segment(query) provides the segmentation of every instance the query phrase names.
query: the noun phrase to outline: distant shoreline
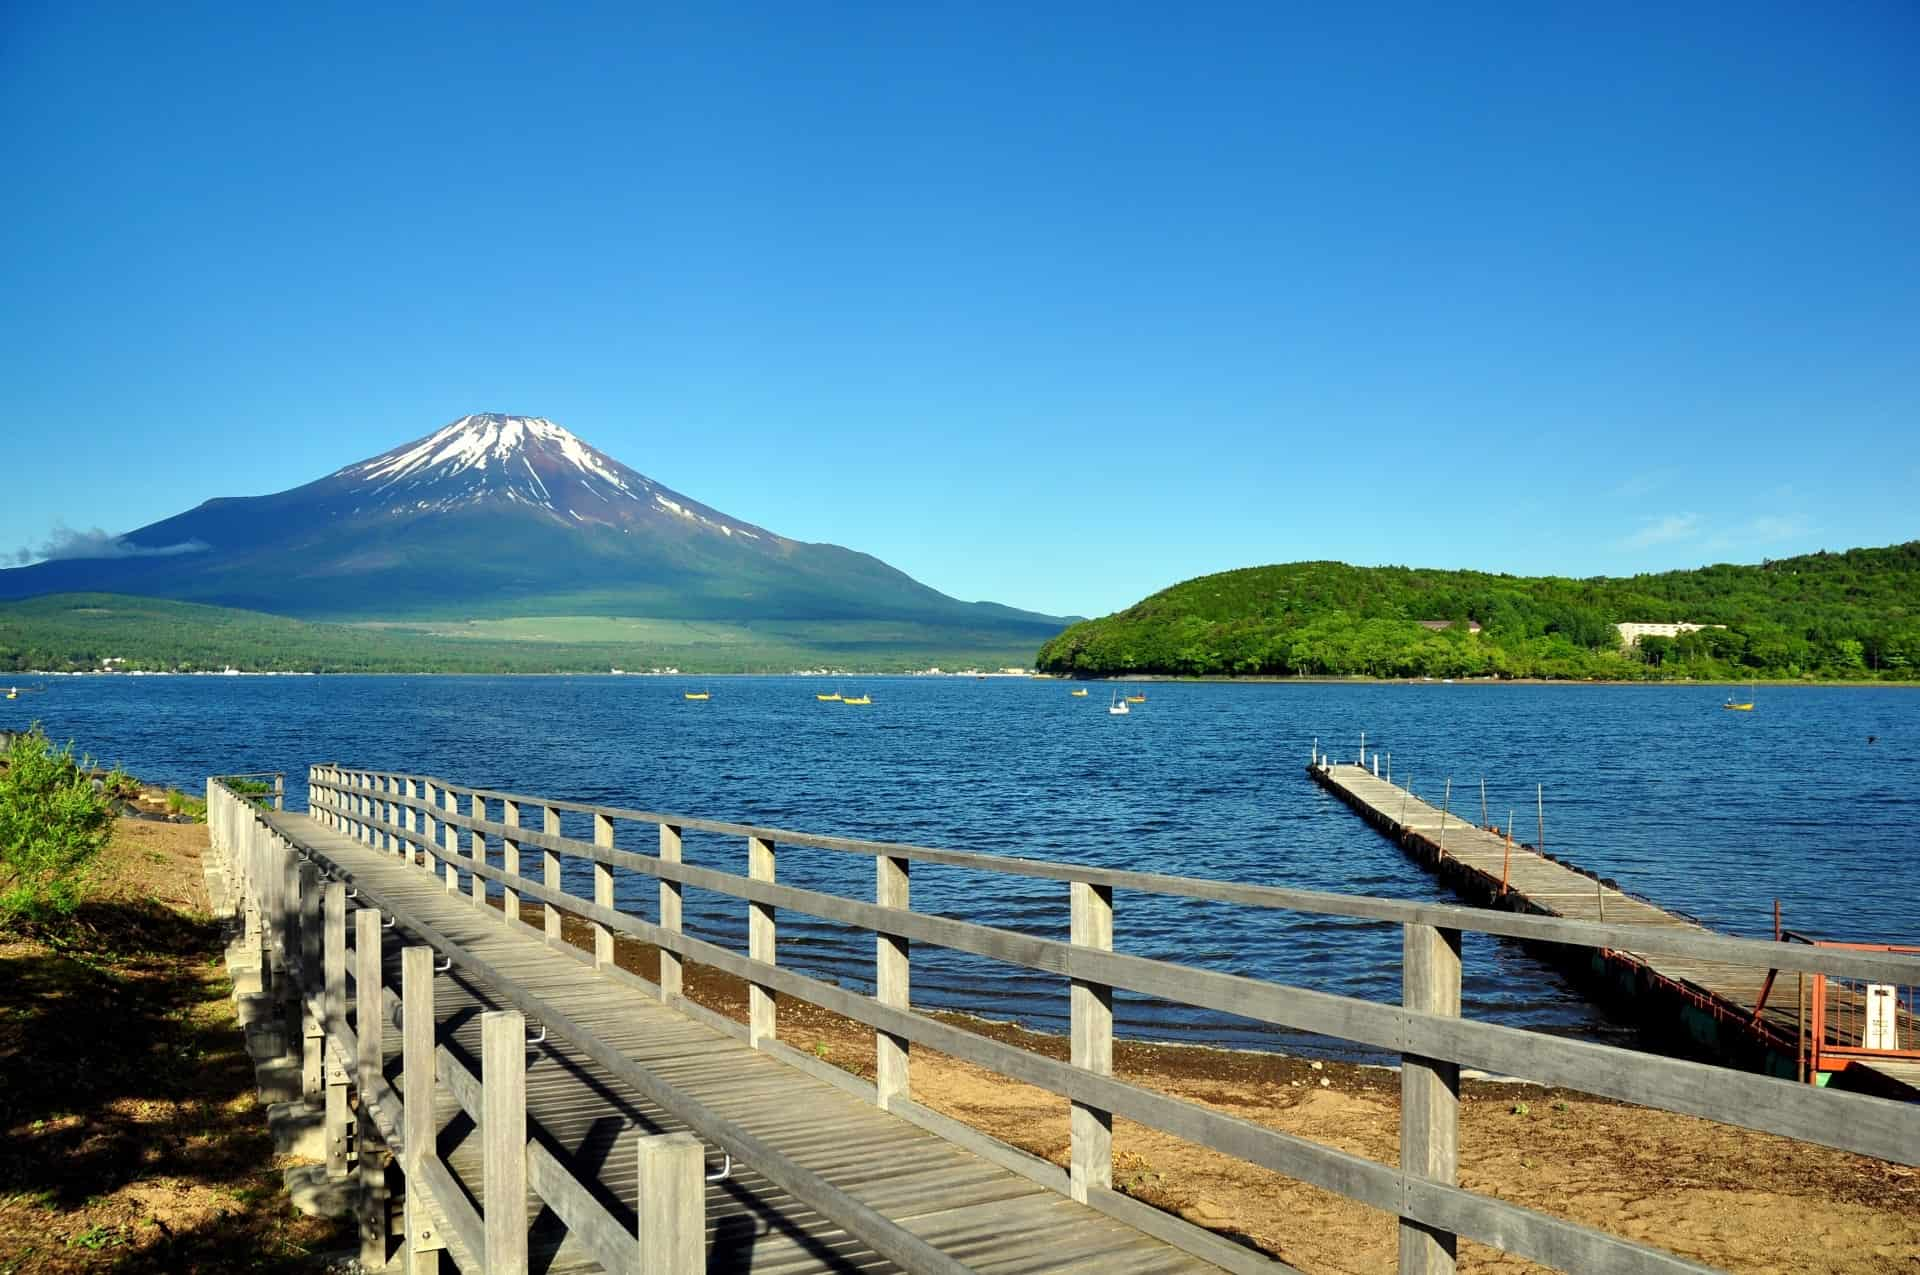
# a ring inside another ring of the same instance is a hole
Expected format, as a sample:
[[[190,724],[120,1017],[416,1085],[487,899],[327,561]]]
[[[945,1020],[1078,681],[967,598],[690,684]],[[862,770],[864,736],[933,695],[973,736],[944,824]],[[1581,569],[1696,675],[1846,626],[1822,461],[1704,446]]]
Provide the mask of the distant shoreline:
[[[1223,684],[1329,686],[1532,686],[1666,688],[1737,687],[1741,686],[1920,689],[1920,679],[1695,679],[1673,680],[1509,678],[1408,679],[1358,676],[1190,675],[1147,673],[1078,678],[1054,674],[962,673],[912,671],[811,673],[693,672],[658,673],[562,670],[494,672],[443,670],[334,670],[319,672],[300,670],[170,671],[26,670],[0,676],[0,695],[8,685],[35,678],[195,678],[416,677],[513,678],[549,677],[659,680],[777,678],[818,681],[831,679],[954,680],[1026,681],[1090,686],[1096,684]]]

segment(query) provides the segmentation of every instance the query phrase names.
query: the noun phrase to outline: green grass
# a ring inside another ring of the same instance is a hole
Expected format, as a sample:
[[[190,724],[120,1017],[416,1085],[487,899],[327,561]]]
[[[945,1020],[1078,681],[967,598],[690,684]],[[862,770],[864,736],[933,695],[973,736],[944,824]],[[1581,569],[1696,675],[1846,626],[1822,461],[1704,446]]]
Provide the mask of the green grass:
[[[200,604],[99,594],[71,594],[0,604],[0,672],[91,670],[113,656],[125,670],[330,672],[575,673],[675,667],[691,673],[783,672],[817,667],[877,672],[943,667],[1028,665],[1035,644],[996,628],[887,621],[744,622],[564,614],[507,618],[323,623]]]

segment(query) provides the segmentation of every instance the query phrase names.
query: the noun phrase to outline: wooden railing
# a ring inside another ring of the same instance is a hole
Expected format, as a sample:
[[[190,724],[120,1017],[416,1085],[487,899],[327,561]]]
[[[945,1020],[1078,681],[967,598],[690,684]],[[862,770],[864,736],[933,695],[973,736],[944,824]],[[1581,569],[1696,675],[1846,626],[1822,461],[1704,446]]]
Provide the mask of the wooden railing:
[[[269,826],[255,801],[215,779],[208,787],[212,842],[224,854],[263,978],[263,992],[284,1000],[286,1053],[301,1060],[301,1095],[322,1112],[328,1176],[344,1181],[355,1167],[363,1258],[373,1269],[387,1266],[386,1160],[397,1156],[406,1176],[404,1241],[415,1254],[446,1250],[463,1271],[520,1275],[529,1270],[529,1186],[607,1270],[683,1275],[704,1269],[704,1147],[688,1133],[637,1138],[636,1228],[630,1229],[605,1208],[565,1161],[543,1144],[527,1115],[525,1079],[528,1038],[523,1014],[517,1008],[482,1013],[479,1076],[436,1036],[435,976],[448,970],[431,945],[416,942],[401,949],[399,994],[385,983],[384,943],[394,924],[371,906],[352,907],[352,961],[347,944],[351,886],[325,875],[318,862]],[[481,1138],[483,1214],[437,1154],[432,1094],[437,1090],[451,1094]],[[384,1077],[384,1029],[392,1023],[402,1028],[402,1093]],[[348,1115],[348,1088],[358,1091],[358,1117]]]
[[[658,946],[662,963],[657,995],[771,1053],[1089,1205],[1236,1270],[1260,1267],[1255,1257],[1112,1189],[1112,1119],[1122,1116],[1398,1216],[1402,1271],[1449,1271],[1460,1235],[1563,1270],[1672,1271],[1702,1269],[1668,1252],[1458,1187],[1458,1070],[1470,1066],[1910,1164],[1920,1163],[1920,1108],[1460,1017],[1461,933],[1477,932],[1544,943],[1635,951],[1902,983],[1920,978],[1920,961],[1910,956],[1797,947],[1713,935],[1262,886],[836,837],[467,787],[433,777],[326,766],[310,771],[311,813],[342,832],[443,874],[447,889],[484,904],[490,886],[504,896],[503,924],[518,925],[521,900],[542,905],[542,933],[558,947],[563,912],[593,927],[592,965],[606,977],[638,982],[612,961],[616,933]],[[1402,1057],[1400,1167],[1382,1164],[1122,1081],[1111,1074],[1115,989],[1354,1042]],[[1391,923],[1403,926],[1403,1004],[1388,1005],[1112,951],[1116,889]],[[909,996],[913,944],[929,944],[1066,977],[1071,985],[1071,1056],[1066,1063],[963,1030],[912,1010]],[[1049,1090],[1070,1103],[1072,1136],[1068,1171],[970,1130],[912,1101],[910,1058],[917,1044]],[[1071,937],[1063,941],[912,910],[908,886],[915,861],[1066,882]],[[867,996],[776,964],[776,918],[785,909],[875,934],[874,996]],[[779,1042],[776,1002],[785,995],[818,1005],[876,1029],[876,1083],[871,1086]],[[873,902],[778,883],[779,851],[802,847],[874,859]],[[686,886],[734,897],[747,906],[746,955],[684,932],[681,905]],[[745,1026],[709,1013],[682,995],[686,960],[739,976],[749,987]],[[743,874],[686,863],[682,839],[689,830],[743,840]],[[659,922],[648,922],[615,906],[624,878],[649,879],[659,892]],[[591,865],[592,900],[563,889],[562,857]],[[562,815],[591,818],[592,840],[561,835]],[[621,847],[621,830],[639,826],[652,853]],[[540,852],[539,879],[522,855]]]

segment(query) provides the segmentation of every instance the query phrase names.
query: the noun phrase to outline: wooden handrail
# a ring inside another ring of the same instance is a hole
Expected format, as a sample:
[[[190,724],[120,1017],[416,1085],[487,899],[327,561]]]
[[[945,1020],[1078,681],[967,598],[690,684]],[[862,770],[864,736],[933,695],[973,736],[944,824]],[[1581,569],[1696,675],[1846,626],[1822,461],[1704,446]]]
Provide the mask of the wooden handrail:
[[[1390,1052],[1410,1053],[1696,1116],[1904,1163],[1920,1162],[1920,1113],[1908,1108],[1886,1112],[1882,1101],[1855,1094],[1816,1092],[1783,1080],[1677,1059],[1326,993],[1144,957],[1103,951],[972,922],[897,909],[565,839],[584,858],[881,934],[930,944],[1227,1014],[1345,1040]],[[775,976],[760,962],[595,903],[506,874],[463,855],[442,861],[610,929],[815,1004],[831,985],[783,971]],[[868,1014],[855,1013],[867,1026],[880,1026]]]
[[[1457,1017],[1458,930],[1643,951],[1674,949],[1715,960],[1791,968],[1786,952],[1815,954],[1805,968],[1836,970],[1863,958],[1821,949],[1697,934],[1678,944],[1667,933],[1437,905],[1421,905],[835,838],[462,787],[438,779],[337,770],[309,781],[319,812],[361,839],[405,847],[449,874],[469,873],[476,903],[488,883],[545,908],[552,934],[559,911],[578,916],[594,927],[596,965],[609,965],[613,934],[658,945],[665,969],[689,960],[738,976],[757,992],[805,1000],[875,1028],[898,1070],[874,1100],[908,1107],[905,1056],[910,1045],[925,1046],[1065,1096],[1075,1111],[1072,1194],[1100,1207],[1106,1197],[1104,1124],[1123,1116],[1395,1214],[1403,1220],[1403,1270],[1451,1270],[1451,1236],[1460,1235],[1568,1269],[1671,1271],[1703,1269],[1672,1254],[1452,1185],[1450,1150],[1457,1122],[1446,1071],[1411,1074],[1422,1132],[1403,1135],[1403,1169],[1392,1168],[1115,1079],[1100,1064],[1101,1016],[1089,1007],[1083,1051],[1081,1001],[1076,991],[1074,1061],[1060,1062],[913,1013],[904,998],[905,969],[896,970],[898,989],[870,997],[777,965],[772,960],[771,919],[776,911],[795,911],[876,935],[876,977],[921,942],[1066,976],[1090,996],[1117,988],[1399,1052],[1424,1068],[1474,1066],[1910,1164],[1920,1163],[1920,1112],[1872,1098]],[[1113,887],[1403,923],[1412,936],[1453,933],[1453,1000],[1440,988],[1396,1007],[1112,951],[1093,904],[1110,906]],[[907,864],[917,860],[1073,882],[1076,920],[1071,943],[909,910],[903,888]],[[613,906],[616,868],[657,879],[663,892],[690,886],[742,899],[768,926],[747,956],[668,927],[644,921]],[[875,903],[778,883],[771,872],[776,843],[873,854],[878,862]],[[746,875],[686,864],[678,853],[684,828],[744,836],[752,852]],[[543,851],[543,883],[486,862],[489,838]],[[646,855],[615,846],[614,821],[655,822],[665,854]],[[556,860],[562,854],[594,864],[593,901],[562,890]],[[536,833],[519,818],[487,819],[490,799],[543,809],[545,827]],[[593,814],[592,843],[561,835],[559,811]],[[415,786],[470,797],[470,814],[412,795]],[[566,1017],[536,1003],[521,1006],[571,1037]],[[418,813],[447,827],[446,841],[414,827]],[[770,1011],[748,1034],[762,1046],[774,1035]],[[1901,957],[1895,968],[1920,979],[1920,961]],[[372,803],[343,798],[368,787],[381,793]],[[888,897],[889,864],[896,865],[902,889]],[[469,832],[474,852],[460,853],[459,830]],[[465,956],[490,983],[500,975]]]
[[[879,841],[826,836],[784,829],[462,787],[422,776],[392,776],[440,786],[448,791],[564,811],[741,837],[758,837],[781,845],[904,859],[1009,875],[1094,884],[1121,890],[1402,924],[1414,923],[1542,943],[1689,957],[1753,967],[1900,982],[1920,982],[1920,957],[1808,947],[1669,928],[1579,921],[1556,917],[1233,882]],[[435,811],[454,825],[494,837],[510,834],[520,845],[595,860],[593,844],[559,835],[557,816],[540,833],[521,826],[508,833],[506,824]],[[400,808],[423,811],[429,808],[414,797],[392,796],[385,799]],[[309,784],[324,791],[347,792],[346,786],[323,780]]]

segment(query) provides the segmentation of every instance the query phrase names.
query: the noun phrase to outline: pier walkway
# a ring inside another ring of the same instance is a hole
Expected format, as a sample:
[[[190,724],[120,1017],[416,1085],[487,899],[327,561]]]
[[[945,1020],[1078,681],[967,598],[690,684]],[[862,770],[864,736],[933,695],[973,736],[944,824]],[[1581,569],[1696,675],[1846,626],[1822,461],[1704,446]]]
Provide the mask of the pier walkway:
[[[1461,931],[1598,947],[1619,943],[1621,927],[833,837],[466,787],[439,778],[325,766],[309,772],[309,813],[288,813],[215,779],[208,786],[214,847],[261,975],[256,1005],[279,1021],[280,1063],[323,1131],[324,1175],[354,1201],[368,1267],[476,1272],[693,1271],[1287,1271],[1282,1263],[1114,1190],[1111,1136],[1116,1117],[1138,1122],[1398,1217],[1402,1271],[1444,1275],[1462,1235],[1563,1270],[1700,1271],[1675,1253],[1458,1187],[1458,1070],[1464,1064],[1910,1164],[1920,1163],[1920,1110],[1901,1104],[1460,1018]],[[1400,1054],[1403,1122],[1397,1164],[1372,1161],[1113,1077],[1112,997],[1117,988]],[[1392,1006],[1114,951],[1115,891],[1374,920],[1403,929],[1405,996]],[[978,1035],[912,1010],[911,952],[926,943],[1058,976],[1071,1003],[1071,1057],[1064,1061]],[[914,1048],[926,1047],[1058,1094],[1071,1125],[1067,1166],[1037,1159],[923,1107],[910,1096]],[[913,910],[907,888],[913,863],[980,873],[983,889],[1011,877],[1056,882],[1071,926],[1065,941]],[[1875,978],[1920,979],[1920,959],[1673,933],[1648,945],[1655,951]],[[874,937],[872,995],[778,965],[777,917],[797,910]],[[874,1081],[843,1073],[779,1040],[778,1004],[801,999],[875,1028]],[[778,859],[800,851],[873,862],[873,902],[779,883]],[[738,898],[748,920],[745,954],[684,931],[680,908],[687,888]],[[681,995],[688,960],[740,977],[749,989],[747,1022],[721,1018]],[[648,983],[615,964],[616,936],[658,946],[661,978]],[[563,940],[566,918],[592,927],[592,951]],[[706,866],[744,850],[744,873]]]
[[[1319,758],[1309,771],[1313,779],[1466,897],[1485,905],[1598,924],[1632,926],[1635,931],[1708,937],[1714,931],[1502,835],[1433,806],[1365,766]],[[1809,998],[1796,980],[1780,980],[1778,969],[1647,950],[1634,941],[1582,954],[1591,970],[1623,991],[1631,991],[1642,1010],[1655,1004],[1673,1013],[1683,1030],[1701,1044],[1784,1076],[1803,1076],[1809,1064],[1819,1070],[1803,1040],[1808,1017],[1817,1005],[1826,1047],[1853,1050],[1860,1045],[1865,1016],[1861,990],[1843,981],[1828,982],[1821,997]],[[1913,987],[1908,984],[1894,1014],[1899,1040],[1911,1043],[1910,1056],[1848,1060],[1875,1073],[1894,1096],[1920,1098],[1920,1026],[1912,1013]]]

